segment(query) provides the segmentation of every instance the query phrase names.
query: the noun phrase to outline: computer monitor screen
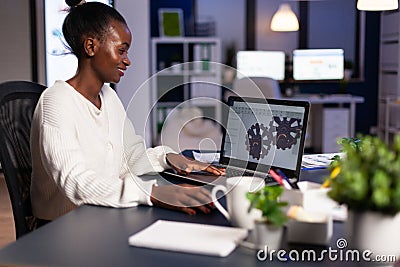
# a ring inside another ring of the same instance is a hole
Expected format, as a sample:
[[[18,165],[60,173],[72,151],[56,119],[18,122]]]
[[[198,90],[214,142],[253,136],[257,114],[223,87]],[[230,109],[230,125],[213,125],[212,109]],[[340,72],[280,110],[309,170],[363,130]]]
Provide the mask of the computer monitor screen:
[[[344,75],[344,49],[299,49],[293,51],[293,78],[296,80],[336,80],[343,79]]]
[[[272,78],[276,80],[283,80],[285,77],[285,53],[282,51],[237,51],[237,77],[240,78],[247,76],[248,77],[268,77]]]

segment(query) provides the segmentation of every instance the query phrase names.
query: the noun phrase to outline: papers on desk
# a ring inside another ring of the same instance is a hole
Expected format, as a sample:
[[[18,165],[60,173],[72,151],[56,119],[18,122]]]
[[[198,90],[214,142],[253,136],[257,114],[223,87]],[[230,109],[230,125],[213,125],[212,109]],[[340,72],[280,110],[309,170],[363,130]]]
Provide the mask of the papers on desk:
[[[327,168],[332,161],[334,156],[338,155],[343,158],[343,153],[326,153],[324,154],[311,154],[303,155],[302,162],[302,169],[308,170],[311,169],[318,169]]]
[[[218,226],[190,223],[159,220],[154,223],[143,230],[129,237],[129,244],[133,246],[181,252],[207,255],[225,257],[229,255],[234,250],[238,243],[247,237],[247,230],[240,228]]]
[[[334,156],[338,155],[343,158],[344,153],[326,153],[322,154],[309,154],[303,155],[302,162],[302,170],[322,169],[327,168],[332,161]],[[218,152],[199,152],[193,151],[193,158],[201,162],[208,163],[215,163],[219,162],[220,157],[220,153]]]

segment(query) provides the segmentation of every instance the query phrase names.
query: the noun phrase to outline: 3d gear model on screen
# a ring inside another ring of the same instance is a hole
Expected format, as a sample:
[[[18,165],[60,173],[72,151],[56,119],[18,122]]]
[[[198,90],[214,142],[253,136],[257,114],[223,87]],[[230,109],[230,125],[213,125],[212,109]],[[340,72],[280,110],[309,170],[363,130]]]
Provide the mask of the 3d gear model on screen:
[[[249,128],[247,132],[245,144],[247,149],[249,153],[253,158],[258,160],[265,157],[268,153],[271,148],[274,139],[272,130],[272,122],[271,120],[270,127],[266,127],[262,124],[256,123]]]
[[[297,143],[297,139],[300,138],[302,126],[301,123],[301,119],[284,117],[282,119],[278,116],[274,116],[272,120],[267,127],[262,124],[256,123],[251,126],[247,131],[245,144],[250,156],[253,158],[258,160],[264,158],[268,154],[270,150],[272,145],[276,145],[277,149],[285,150],[286,148],[290,148]]]
[[[277,125],[276,128],[276,143],[277,149],[281,149],[285,150],[286,148],[290,149],[293,145],[297,143],[297,139],[300,137],[302,125],[301,124],[301,119],[293,118],[291,118],[283,117],[282,121],[281,118],[277,116],[273,116],[274,120]]]

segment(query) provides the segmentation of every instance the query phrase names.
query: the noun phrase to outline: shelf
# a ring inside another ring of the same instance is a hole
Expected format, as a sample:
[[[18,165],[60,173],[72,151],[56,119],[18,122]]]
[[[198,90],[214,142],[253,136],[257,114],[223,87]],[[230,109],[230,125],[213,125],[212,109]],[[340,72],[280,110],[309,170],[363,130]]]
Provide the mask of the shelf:
[[[210,77],[214,77],[216,76],[218,72],[214,71],[201,71],[189,70],[185,70],[177,72],[172,70],[168,70],[168,68],[157,72],[156,75],[161,76],[199,76]]]
[[[324,84],[337,84],[343,81],[341,80],[295,80],[291,78],[287,78],[284,80],[280,80],[279,83],[282,84],[317,84],[315,83]],[[349,83],[361,83],[365,81],[364,78],[352,78],[347,81]]]
[[[400,126],[399,128],[400,117],[398,111],[400,108],[400,91],[399,87],[400,79],[400,63],[399,59],[400,51],[400,45],[399,40],[400,34],[400,26],[399,22],[400,17],[399,12],[383,12],[380,14],[381,18],[380,34],[379,77],[378,104],[378,135],[384,138],[385,142],[389,144],[393,142],[393,134],[400,134]]]
[[[201,98],[197,98],[193,101],[194,100],[190,100],[188,101],[189,105],[196,106],[215,106],[217,101],[219,101],[216,99],[215,101],[206,98],[202,99]],[[214,99],[213,97],[212,99]]]
[[[378,99],[382,101],[388,101],[388,102],[390,101],[397,100],[398,96],[396,95],[387,95],[383,96],[379,96]]]
[[[163,108],[172,108],[177,106],[183,102],[176,101],[178,102],[167,101],[169,102],[165,101],[166,102],[162,101],[159,101],[157,104],[157,109],[158,107]]]
[[[152,99],[155,104],[151,117],[152,133],[153,145],[157,145],[157,140],[159,140],[160,127],[164,122],[166,117],[170,110],[176,107],[197,107],[202,109],[204,116],[215,118],[217,121],[221,121],[221,105],[220,101],[222,88],[222,68],[212,64],[212,62],[221,62],[221,46],[219,38],[199,37],[189,37],[167,38],[162,37],[160,38],[152,38],[152,55],[151,68],[153,76],[152,79]],[[164,93],[168,93],[161,100],[157,100],[157,97]],[[174,70],[174,62],[182,62],[177,66]],[[213,98],[218,100],[200,99],[203,97]],[[196,102],[191,100],[196,98]],[[172,66],[167,68],[164,66]]]
[[[394,127],[389,127],[388,131],[391,133],[395,134],[400,133],[400,128]]]
[[[392,134],[399,134],[400,132],[400,127],[397,127],[391,126],[387,128],[386,126],[381,126],[381,125],[376,128],[380,131],[386,131]]]
[[[207,44],[211,44],[216,42],[220,42],[220,38],[206,37],[155,37],[151,39],[153,40],[152,41],[159,44],[169,44],[173,43],[177,44],[188,43],[196,43],[200,44],[204,43]]]

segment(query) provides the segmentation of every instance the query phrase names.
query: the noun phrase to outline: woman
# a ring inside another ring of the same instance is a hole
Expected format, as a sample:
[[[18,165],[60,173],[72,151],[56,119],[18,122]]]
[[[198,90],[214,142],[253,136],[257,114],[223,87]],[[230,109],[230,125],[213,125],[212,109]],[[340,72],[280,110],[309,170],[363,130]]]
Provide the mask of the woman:
[[[134,130],[126,116],[125,111],[115,91],[103,83],[118,83],[127,68],[131,63],[128,57],[128,50],[131,44],[131,33],[123,17],[113,8],[101,3],[67,0],[66,3],[71,7],[63,25],[63,34],[72,52],[78,59],[78,68],[75,76],[65,82],[58,81],[41,95],[33,117],[31,134],[32,172],[31,198],[34,215],[43,222],[54,219],[82,204],[91,204],[115,207],[130,207],[140,204],[155,205],[180,210],[189,214],[195,214],[197,209],[205,213],[210,211],[208,204],[211,200],[208,191],[202,188],[190,186],[157,186],[155,181],[144,181],[137,176],[145,173],[162,171],[169,165],[185,173],[197,168],[219,175],[223,174],[224,170],[189,160],[171,151],[168,147],[159,147],[146,149],[142,138],[134,134]]]

